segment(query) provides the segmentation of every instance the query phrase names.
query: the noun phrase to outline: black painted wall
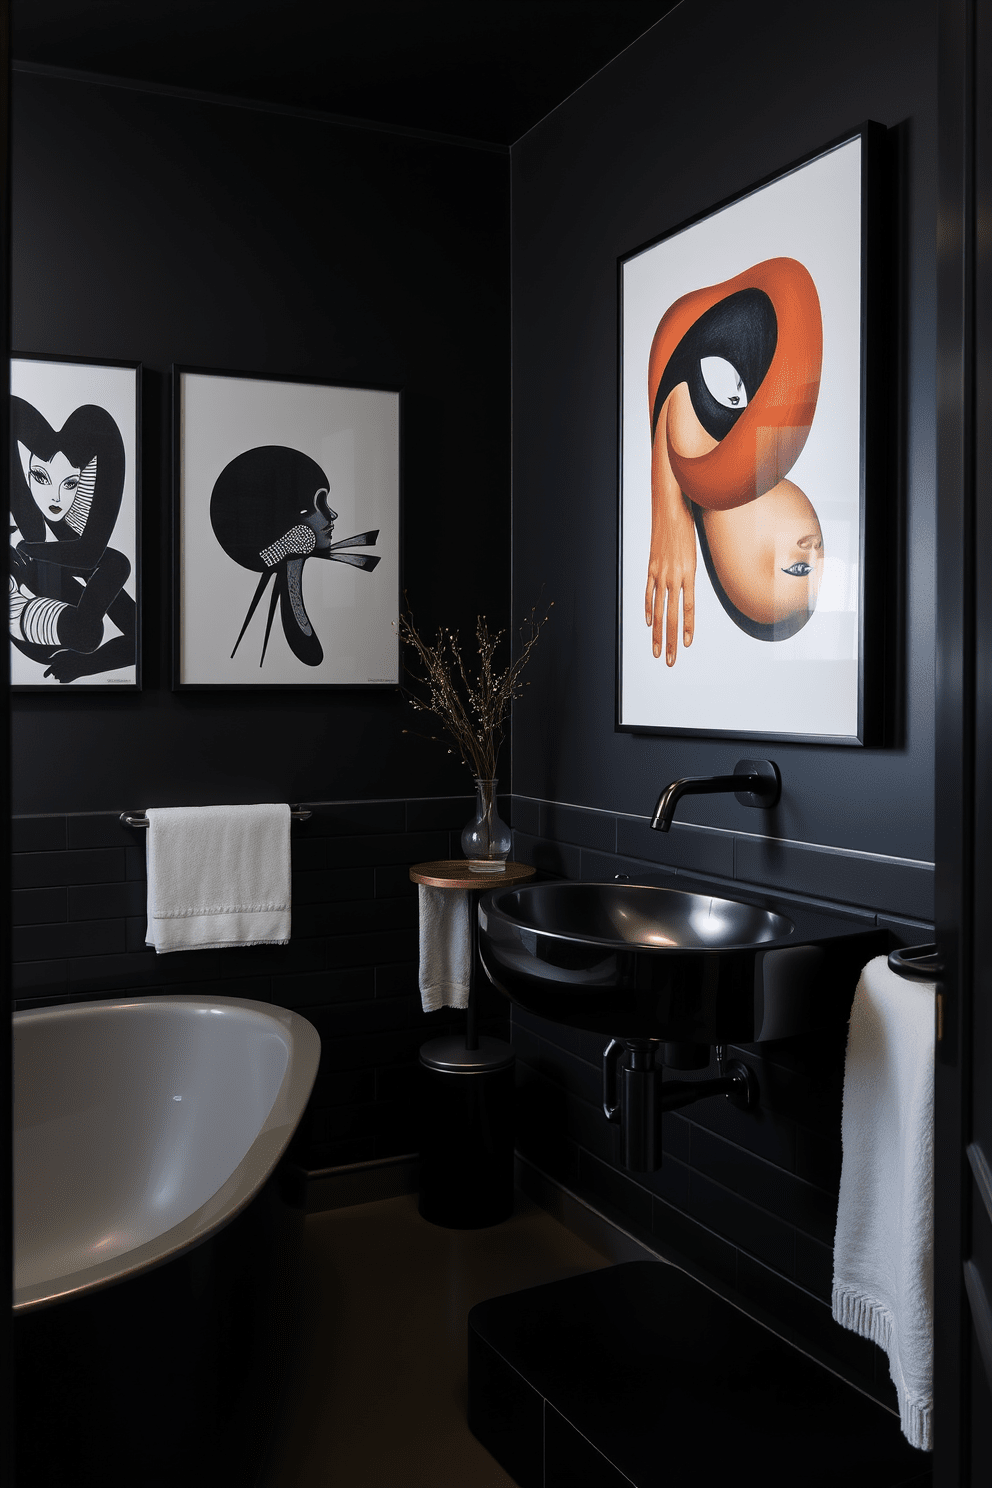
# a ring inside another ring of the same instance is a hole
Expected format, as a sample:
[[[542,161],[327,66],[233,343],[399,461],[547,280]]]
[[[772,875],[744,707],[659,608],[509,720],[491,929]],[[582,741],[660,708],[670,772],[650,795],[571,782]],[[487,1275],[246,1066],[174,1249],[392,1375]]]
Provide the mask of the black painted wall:
[[[935,403],[936,7],[932,0],[876,0],[801,11],[787,0],[688,0],[513,147],[514,604],[522,608],[541,587],[556,605],[514,722],[514,855],[569,878],[632,880],[686,887],[797,894],[848,907],[905,943],[930,939],[933,913]],[[895,308],[889,359],[894,430],[890,462],[897,505],[879,578],[894,584],[898,629],[888,676],[897,698],[895,733],[885,748],[856,749],[642,736],[615,733],[617,406],[617,257],[867,120],[887,125],[894,216],[888,278]],[[602,1040],[513,1012],[521,1094],[520,1150],[534,1164],[890,1405],[894,1399],[884,1355],[831,1322],[829,1306],[839,1170],[844,1025],[826,1035],[736,1050],[755,1072],[761,1092],[758,1109],[743,1114],[717,1099],[665,1117],[663,1169],[635,1180],[617,1169],[616,1135],[600,1111]],[[766,817],[719,796],[685,799],[668,836],[649,831],[648,818],[662,786],[682,775],[730,772],[739,757],[775,758],[784,777],[781,806]]]
[[[933,797],[935,406],[936,8],[932,0],[849,0],[799,13],[789,0],[687,0],[521,141],[513,149],[514,599],[519,608],[541,585],[556,602],[556,618],[535,658],[530,695],[514,716],[516,794],[647,817],[663,785],[684,774],[722,773],[756,750],[737,743],[614,733],[617,439],[617,258],[870,118],[890,127],[890,165],[895,177],[895,251],[889,270],[898,309],[888,364],[897,424],[891,457],[905,529],[905,555],[894,527],[888,535],[878,577],[900,585],[905,607],[898,667],[903,698],[897,740],[883,750],[761,745],[783,771],[783,795],[771,829],[777,838],[933,862]],[[680,821],[761,834],[761,818],[724,797],[684,801]]]
[[[170,367],[173,363],[402,387],[405,395],[404,581],[420,621],[472,626],[479,610],[505,626],[509,591],[509,163],[506,154],[128,90],[15,74],[13,152],[13,342],[15,350],[140,360],[145,368],[143,503],[144,692],[130,697],[15,696],[14,701],[14,812],[62,813],[221,801],[398,798],[472,790],[466,771],[438,746],[401,733],[411,718],[399,695],[356,691],[194,695],[170,691],[171,535]]]
[[[417,989],[417,911],[409,863],[458,853],[458,830],[472,814],[471,780],[458,759],[404,729],[420,725],[399,694],[350,691],[190,694],[171,692],[171,498],[170,367],[174,363],[403,387],[405,395],[403,576],[419,621],[473,628],[478,611],[505,626],[509,599],[509,160],[496,152],[127,90],[16,74],[14,101],[14,347],[21,351],[140,360],[144,365],[143,565],[144,691],[100,699],[66,692],[13,697],[14,993],[21,1007],[71,999],[197,989],[255,998],[304,1011],[322,1034],[323,1063],[297,1156],[311,1169],[417,1151],[414,1081],[418,1044],[464,1019],[421,1014]],[[293,830],[293,941],[286,949],[157,957],[144,946],[144,838],[117,820],[123,809],[264,799],[307,802],[314,820]],[[507,1013],[494,992],[487,1006],[493,1032],[506,1029]]]

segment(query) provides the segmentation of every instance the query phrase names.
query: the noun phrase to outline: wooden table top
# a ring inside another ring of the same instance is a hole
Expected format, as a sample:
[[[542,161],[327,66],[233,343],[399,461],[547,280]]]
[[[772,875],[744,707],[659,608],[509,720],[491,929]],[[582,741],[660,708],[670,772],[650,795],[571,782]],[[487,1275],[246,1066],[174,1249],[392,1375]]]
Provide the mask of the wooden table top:
[[[441,860],[416,864],[408,870],[411,881],[435,887],[453,889],[490,889],[526,879],[534,875],[536,870],[533,866],[514,862],[506,862],[503,871],[494,873],[476,872],[472,871],[467,860]]]

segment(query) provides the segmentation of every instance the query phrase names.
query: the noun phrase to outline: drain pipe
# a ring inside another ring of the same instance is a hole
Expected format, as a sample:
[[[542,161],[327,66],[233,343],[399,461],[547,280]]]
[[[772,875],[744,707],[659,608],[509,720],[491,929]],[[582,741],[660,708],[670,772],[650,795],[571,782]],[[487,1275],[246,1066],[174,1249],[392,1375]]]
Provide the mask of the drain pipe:
[[[715,1047],[720,1075],[704,1080],[664,1080],[655,1065],[656,1040],[612,1040],[604,1050],[602,1062],[604,1114],[609,1122],[621,1128],[621,1166],[628,1172],[652,1172],[662,1167],[661,1117],[664,1112],[681,1108],[712,1096],[723,1095],[743,1110],[751,1107],[757,1100],[757,1084],[751,1070],[740,1060],[725,1061],[723,1045]]]

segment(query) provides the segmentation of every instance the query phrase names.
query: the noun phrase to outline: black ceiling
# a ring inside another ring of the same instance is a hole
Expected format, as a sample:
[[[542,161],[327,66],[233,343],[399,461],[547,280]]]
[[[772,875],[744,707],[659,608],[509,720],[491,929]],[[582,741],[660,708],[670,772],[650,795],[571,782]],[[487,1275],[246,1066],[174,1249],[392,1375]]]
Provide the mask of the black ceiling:
[[[498,0],[488,5],[466,0],[184,0],[12,0],[12,49],[15,62],[83,71],[264,102],[506,145],[517,140],[681,0]]]

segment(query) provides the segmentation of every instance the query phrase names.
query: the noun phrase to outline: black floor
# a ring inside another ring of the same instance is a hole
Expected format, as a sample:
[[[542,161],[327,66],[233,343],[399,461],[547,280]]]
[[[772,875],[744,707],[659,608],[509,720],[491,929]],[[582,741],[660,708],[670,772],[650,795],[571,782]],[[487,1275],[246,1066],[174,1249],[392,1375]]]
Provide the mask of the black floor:
[[[930,1483],[930,1458],[905,1442],[897,1418],[674,1267],[637,1261],[478,1303],[469,1314],[469,1425],[521,1488],[652,1488],[661,1481],[722,1488],[739,1477],[772,1488],[922,1488]]]

